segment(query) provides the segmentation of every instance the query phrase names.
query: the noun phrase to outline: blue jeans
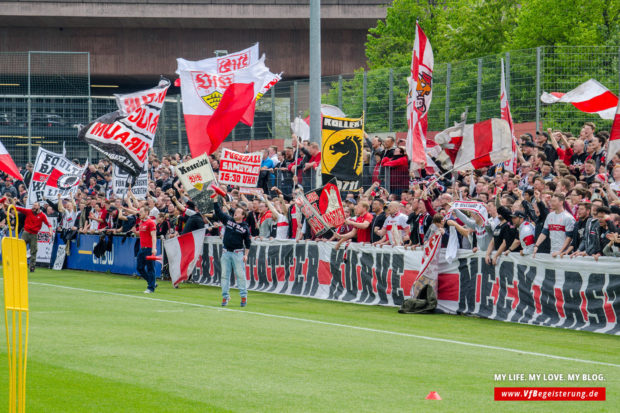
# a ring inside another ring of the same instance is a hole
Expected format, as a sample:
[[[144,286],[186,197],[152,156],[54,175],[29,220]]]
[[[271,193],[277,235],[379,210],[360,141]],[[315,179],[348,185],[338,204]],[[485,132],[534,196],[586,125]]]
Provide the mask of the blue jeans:
[[[137,257],[137,270],[140,276],[142,276],[147,282],[147,288],[152,291],[155,291],[156,285],[156,279],[155,275],[154,262],[146,259],[147,256],[151,255],[152,249],[150,248],[140,248]]]
[[[222,275],[221,279],[222,295],[223,298],[228,299],[229,297],[230,281],[231,273],[234,269],[237,285],[240,291],[240,297],[247,297],[246,277],[245,270],[245,265],[243,261],[244,254],[243,250],[236,252],[232,252],[223,250],[221,261]]]

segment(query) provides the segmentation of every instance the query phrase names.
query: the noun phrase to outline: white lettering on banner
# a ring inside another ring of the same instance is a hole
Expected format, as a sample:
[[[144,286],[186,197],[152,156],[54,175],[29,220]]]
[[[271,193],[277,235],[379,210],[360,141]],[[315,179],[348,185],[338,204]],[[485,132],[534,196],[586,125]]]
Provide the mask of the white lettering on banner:
[[[548,254],[538,254],[535,260],[515,254],[501,259],[501,263],[491,267],[484,262],[484,254],[461,250],[452,264],[444,260],[445,250],[439,250],[437,292],[439,312],[467,314],[498,320],[620,335],[620,293],[620,270],[614,258],[600,257],[593,272],[593,259],[588,258],[565,260],[554,259]],[[246,265],[246,276],[249,289],[364,304],[401,305],[410,293],[421,266],[423,250],[412,251],[399,247],[379,248],[353,242],[348,248],[335,250],[332,242],[298,242],[292,241],[257,241],[252,243]],[[217,237],[205,237],[202,272],[194,273],[194,281],[205,285],[218,285],[220,280],[222,240]]]
[[[111,251],[106,251],[102,257],[100,258],[96,257],[94,253],[92,255],[92,260],[93,264],[104,265],[113,265],[114,263],[114,250],[113,247]]]
[[[224,148],[221,155],[220,160],[219,182],[222,184],[229,184],[238,186],[257,187],[258,179],[260,172],[260,165],[262,161],[262,153],[258,152],[247,154],[243,154]]]
[[[361,120],[357,121],[346,121],[332,118],[328,117],[323,117],[323,126],[333,127],[341,129],[359,129],[362,124]]]

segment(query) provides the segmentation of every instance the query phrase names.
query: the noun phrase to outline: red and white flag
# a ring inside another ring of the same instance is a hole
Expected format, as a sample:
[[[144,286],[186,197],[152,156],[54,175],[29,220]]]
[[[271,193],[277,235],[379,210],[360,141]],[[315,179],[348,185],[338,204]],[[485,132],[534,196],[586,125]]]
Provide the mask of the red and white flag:
[[[559,102],[571,103],[574,107],[583,112],[588,113],[596,113],[603,119],[613,119],[618,103],[618,97],[616,96],[604,86],[594,79],[590,79],[576,88],[566,93],[554,92],[549,93],[544,92],[540,98],[543,103],[551,104]]]
[[[22,177],[18,168],[14,162],[12,158],[2,143],[0,141],[0,170],[8,174],[16,179],[23,181],[24,178]]]
[[[407,116],[408,130],[406,146],[407,152],[411,161],[411,169],[414,170],[420,169],[426,162],[426,154],[425,152],[428,123],[427,115],[432,98],[432,83],[434,60],[432,48],[428,39],[416,21],[416,33],[412,55],[411,72],[411,77],[408,79],[409,83],[409,89],[407,101]]]
[[[612,161],[614,157],[620,150],[620,102],[617,107],[613,122],[609,139],[607,155],[608,163]]]
[[[512,154],[512,134],[508,122],[501,119],[490,119],[479,123],[468,125],[462,123],[441,132],[435,136],[434,141],[443,148],[452,161],[455,171],[463,171],[472,170],[499,164],[511,158]]]
[[[194,270],[197,264],[201,266],[204,237],[206,229],[203,228],[192,232],[184,234],[178,237],[169,239],[164,241],[164,247],[166,255],[168,259],[170,276],[172,282],[175,287],[182,282],[188,280],[189,276]]]
[[[177,72],[180,76],[184,115],[190,150],[194,158],[204,153],[212,154],[240,120],[250,127],[254,118],[255,102],[281,79],[281,75],[271,73],[264,63],[265,56],[258,58],[258,43],[250,48],[221,57],[192,62],[177,58],[178,66]],[[233,84],[235,85],[230,92],[226,93]],[[215,116],[214,125],[209,125]]]
[[[514,134],[514,127],[509,104],[505,80],[504,63],[504,59],[501,59],[500,101],[501,119],[507,121],[510,127],[512,138],[512,157],[503,163],[504,169],[516,173],[517,165],[517,151],[516,138]]]

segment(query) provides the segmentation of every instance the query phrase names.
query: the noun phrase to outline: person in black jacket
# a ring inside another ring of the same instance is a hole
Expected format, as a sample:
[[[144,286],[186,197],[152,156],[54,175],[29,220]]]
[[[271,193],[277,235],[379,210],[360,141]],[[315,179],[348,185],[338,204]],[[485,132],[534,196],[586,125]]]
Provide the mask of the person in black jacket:
[[[219,202],[214,203],[215,216],[224,225],[223,250],[221,259],[222,273],[221,271],[222,301],[222,306],[227,306],[230,299],[229,293],[231,272],[234,269],[241,299],[241,307],[247,306],[247,294],[245,264],[251,246],[250,231],[248,224],[244,221],[247,215],[247,211],[241,208],[236,208],[233,217],[227,214],[222,211]]]
[[[184,213],[185,219],[184,225],[180,235],[182,235],[205,227],[204,219],[201,214],[197,211],[194,203],[190,200],[186,201],[186,206],[183,206],[174,196],[171,201],[176,205],[177,209]]]

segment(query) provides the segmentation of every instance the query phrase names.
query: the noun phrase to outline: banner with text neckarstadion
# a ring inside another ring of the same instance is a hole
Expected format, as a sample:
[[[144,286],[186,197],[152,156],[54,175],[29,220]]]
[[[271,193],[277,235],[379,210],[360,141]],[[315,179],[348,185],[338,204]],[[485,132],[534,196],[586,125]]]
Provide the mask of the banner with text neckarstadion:
[[[438,312],[473,315],[498,320],[620,335],[620,270],[617,259],[602,257],[596,262],[590,258],[557,260],[546,254],[538,254],[536,260],[516,254],[501,259],[495,268],[484,263],[484,254],[461,250],[451,265],[444,261],[442,249],[438,277]],[[422,255],[422,250],[411,251],[400,247],[377,248],[364,244],[351,244],[349,248],[334,250],[331,242],[315,242],[275,241],[253,241],[248,257],[245,274],[250,290],[302,296],[364,304],[399,306],[410,296],[413,284],[418,276]],[[220,237],[206,237],[201,262],[197,266],[192,278],[194,282],[207,285],[220,285],[222,243]]]
[[[357,190],[361,184],[363,164],[364,118],[355,119],[334,117],[322,114],[322,134],[321,167],[323,182],[327,182],[336,177],[340,191]]]
[[[64,156],[44,149],[39,147],[36,159],[33,168],[33,175],[28,188],[28,195],[25,207],[30,208],[36,202],[41,202],[49,199],[56,203],[59,193],[62,199],[68,198],[78,192],[81,182],[81,178],[88,165],[81,167],[74,164]]]
[[[119,110],[102,116],[81,129],[78,134],[78,138],[88,143],[109,158],[111,162],[118,166],[133,176],[138,176],[144,168],[147,157],[154,140],[160,116],[161,111],[170,82],[168,79],[162,78],[157,86],[151,89],[128,94],[116,95]]]

